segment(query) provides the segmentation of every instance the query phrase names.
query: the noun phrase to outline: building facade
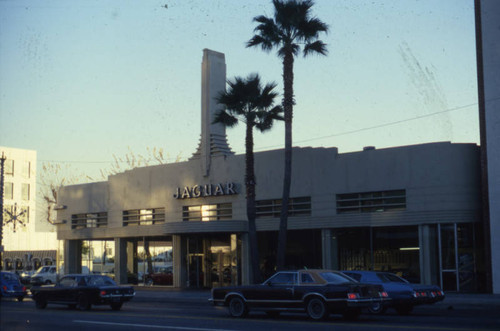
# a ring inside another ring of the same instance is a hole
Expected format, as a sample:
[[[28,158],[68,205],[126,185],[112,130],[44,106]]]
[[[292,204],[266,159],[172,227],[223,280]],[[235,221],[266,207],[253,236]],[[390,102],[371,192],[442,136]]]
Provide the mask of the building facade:
[[[56,232],[42,231],[36,219],[36,187],[36,172],[37,158],[36,151],[4,147],[0,146],[0,151],[6,158],[4,165],[4,205],[3,218],[4,222],[2,244],[4,248],[2,266],[3,270],[23,271],[36,269],[42,265],[55,264],[57,244]]]
[[[498,24],[500,20],[500,2],[493,0],[476,0],[476,34],[478,70],[478,93],[481,133],[482,158],[484,211],[484,223],[487,230],[484,249],[491,264],[489,272],[488,282],[492,284],[491,289],[493,293],[500,294],[500,244],[497,239],[500,235],[500,110],[500,97],[499,93],[500,87],[500,30]]]
[[[448,291],[481,291],[486,261],[482,258],[481,243],[482,233],[480,188],[480,151],[478,145],[441,142],[428,144],[381,149],[369,147],[359,152],[339,154],[337,148],[294,148],[288,242],[286,263],[289,268],[373,269],[393,271],[413,281],[438,284]],[[218,108],[213,98],[225,87],[225,63],[223,54],[204,49],[202,68],[202,128],[199,148],[188,161],[133,169],[109,177],[106,182],[67,186],[59,191],[58,239],[64,240],[64,272],[79,272],[83,263],[82,242],[97,241],[112,245],[114,274],[119,283],[127,283],[130,274],[143,276],[156,261],[171,268],[172,275],[170,285],[177,287],[208,287],[248,283],[250,271],[244,178],[245,156],[232,153],[227,143],[224,127],[212,123]],[[257,209],[257,225],[261,272],[264,277],[274,272],[275,266],[283,174],[283,149],[255,153]]]

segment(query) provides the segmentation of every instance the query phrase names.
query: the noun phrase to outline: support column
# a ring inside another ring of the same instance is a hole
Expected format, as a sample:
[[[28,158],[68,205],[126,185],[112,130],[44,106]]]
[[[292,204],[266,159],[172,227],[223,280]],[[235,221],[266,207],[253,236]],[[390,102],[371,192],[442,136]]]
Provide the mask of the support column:
[[[82,267],[81,269],[82,260],[81,256],[82,256],[82,240],[65,240],[64,243],[64,274],[70,274],[81,273]]]
[[[246,285],[250,284],[250,276],[251,270],[250,255],[249,238],[248,233],[242,233],[241,236],[241,271],[242,285]]]
[[[331,254],[332,252],[331,231],[330,229],[322,229],[321,231],[322,245],[322,265],[324,269],[332,269],[332,258]]]
[[[420,283],[425,284],[439,284],[439,279],[438,275],[439,271],[438,264],[438,251],[436,250],[437,244],[437,239],[436,230],[434,226],[428,225],[419,225],[419,254],[420,264]]]
[[[173,286],[177,288],[183,288],[187,287],[187,239],[180,235],[173,235],[172,240],[173,276]]]
[[[335,231],[330,229],[321,229],[322,243],[322,262],[323,268],[328,269],[337,270],[339,269],[338,252],[338,243],[337,239],[335,235]]]
[[[115,281],[119,284],[128,284],[127,269],[127,240],[123,238],[114,238],[115,246],[115,260],[114,265]]]
[[[133,241],[128,241],[127,244],[127,269],[132,273],[136,275],[138,275],[138,271],[137,250],[137,240],[134,239]]]

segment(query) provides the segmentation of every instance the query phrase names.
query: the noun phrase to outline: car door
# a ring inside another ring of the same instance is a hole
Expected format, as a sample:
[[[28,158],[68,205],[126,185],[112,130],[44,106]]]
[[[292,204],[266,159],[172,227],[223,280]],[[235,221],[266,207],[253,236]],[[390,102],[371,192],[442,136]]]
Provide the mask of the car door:
[[[51,301],[61,302],[65,303],[74,301],[72,298],[71,291],[75,286],[76,282],[74,276],[66,276],[59,281],[53,288],[50,292],[53,294],[48,298],[50,302]]]
[[[297,285],[297,272],[279,272],[269,279],[263,284],[259,286],[247,296],[247,299],[253,300],[255,304],[261,307],[284,308],[290,308],[296,305],[296,301],[294,298],[294,292]]]

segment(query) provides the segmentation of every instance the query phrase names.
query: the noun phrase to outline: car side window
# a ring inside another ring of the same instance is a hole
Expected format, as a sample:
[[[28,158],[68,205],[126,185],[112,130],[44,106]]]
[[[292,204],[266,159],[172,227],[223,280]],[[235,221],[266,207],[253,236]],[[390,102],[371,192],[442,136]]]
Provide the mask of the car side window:
[[[306,283],[304,284],[311,283],[315,283],[315,282],[311,275],[306,273],[302,273],[301,276],[301,283]]]
[[[62,279],[61,280],[59,284],[61,285],[59,286],[68,287],[73,287],[77,285],[77,284],[76,280],[72,277],[66,277]]]
[[[297,283],[297,277],[296,273],[279,273],[269,280],[270,285],[293,285]]]

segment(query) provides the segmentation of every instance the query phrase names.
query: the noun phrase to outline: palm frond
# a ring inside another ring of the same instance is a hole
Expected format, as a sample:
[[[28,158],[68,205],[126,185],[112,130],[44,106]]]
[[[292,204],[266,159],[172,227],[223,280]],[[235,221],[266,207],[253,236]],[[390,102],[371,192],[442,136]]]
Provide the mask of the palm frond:
[[[237,125],[238,121],[237,117],[231,115],[225,111],[223,110],[222,110],[217,113],[216,114],[214,119],[212,123],[214,124],[219,123],[223,124],[225,126],[229,127],[233,127]]]
[[[304,46],[303,53],[304,57],[310,54],[311,53],[316,53],[320,54],[325,55],[329,52],[328,51],[326,47],[326,44],[319,40],[312,43],[307,44]]]

